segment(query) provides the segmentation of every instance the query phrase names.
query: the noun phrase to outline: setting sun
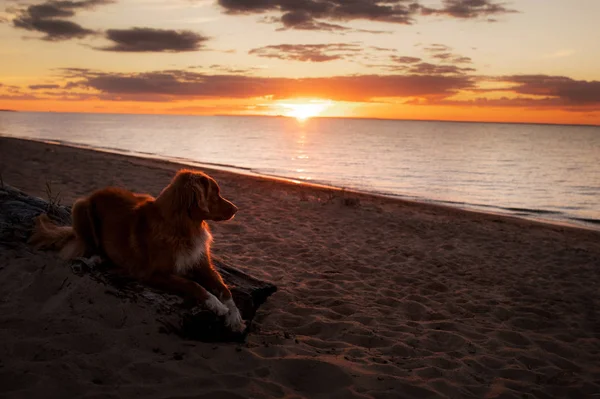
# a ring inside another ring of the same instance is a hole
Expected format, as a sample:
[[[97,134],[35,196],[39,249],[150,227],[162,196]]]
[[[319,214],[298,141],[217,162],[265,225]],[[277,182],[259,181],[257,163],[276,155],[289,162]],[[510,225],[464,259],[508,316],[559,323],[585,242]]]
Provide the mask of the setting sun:
[[[293,117],[300,121],[303,121],[309,118],[314,117],[320,115],[324,111],[331,105],[331,101],[316,100],[312,100],[308,102],[303,102],[291,103],[289,102],[277,104],[284,108],[284,115],[289,117]]]

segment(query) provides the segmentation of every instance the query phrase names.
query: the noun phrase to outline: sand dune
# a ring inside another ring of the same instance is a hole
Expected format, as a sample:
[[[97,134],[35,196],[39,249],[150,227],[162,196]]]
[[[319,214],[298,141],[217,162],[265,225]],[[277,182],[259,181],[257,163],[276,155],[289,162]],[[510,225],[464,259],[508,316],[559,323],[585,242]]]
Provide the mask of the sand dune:
[[[260,310],[246,344],[209,344],[182,340],[164,333],[148,308],[116,297],[91,279],[74,275],[68,266],[53,255],[16,248],[0,251],[0,396],[36,398],[67,397],[227,398],[591,398],[600,396],[600,233],[436,206],[340,192],[217,171],[208,171],[221,184],[224,194],[241,208],[233,222],[211,224],[215,238],[214,253],[253,275],[276,283],[279,289]],[[0,165],[3,181],[34,195],[44,196],[47,181],[65,204],[101,186],[118,185],[155,195],[165,186],[179,165],[11,139],[0,139]]]

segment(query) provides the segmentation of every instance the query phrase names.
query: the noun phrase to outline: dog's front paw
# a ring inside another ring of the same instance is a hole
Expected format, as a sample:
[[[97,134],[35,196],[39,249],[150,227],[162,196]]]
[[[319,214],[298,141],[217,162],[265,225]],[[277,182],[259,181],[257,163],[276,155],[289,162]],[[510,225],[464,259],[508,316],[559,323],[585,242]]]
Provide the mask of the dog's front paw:
[[[213,295],[209,293],[209,297],[205,300],[204,305],[206,308],[214,313],[219,316],[224,316],[228,314],[229,310],[229,308],[222,303]]]
[[[225,319],[225,324],[231,331],[240,333],[244,331],[246,327],[246,325],[241,315],[239,310],[235,304],[232,298],[231,298],[223,302],[228,307],[228,312]]]
[[[225,325],[233,332],[242,333],[246,329],[246,325],[238,309],[230,309],[225,318]]]
[[[88,258],[82,257],[78,257],[74,259],[81,262],[90,268],[95,268],[103,263],[104,261],[102,257],[98,255],[94,255]]]

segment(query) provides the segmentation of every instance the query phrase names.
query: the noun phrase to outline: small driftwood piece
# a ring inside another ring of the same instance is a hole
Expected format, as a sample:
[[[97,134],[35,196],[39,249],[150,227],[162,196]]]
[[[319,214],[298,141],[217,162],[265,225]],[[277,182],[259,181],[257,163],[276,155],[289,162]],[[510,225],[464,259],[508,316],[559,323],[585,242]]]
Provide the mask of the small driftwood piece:
[[[277,288],[272,284],[252,277],[240,270],[228,265],[217,259],[213,259],[216,267],[225,281],[231,288],[234,299],[248,327],[243,334],[231,333],[224,325],[222,319],[192,303],[187,303],[180,297],[150,288],[120,273],[118,268],[108,262],[96,264],[86,259],[80,259],[70,262],[73,273],[82,276],[86,275],[99,283],[106,285],[106,293],[153,309],[160,323],[164,326],[163,331],[167,333],[173,333],[183,338],[211,342],[242,342],[247,334],[252,321],[258,309]],[[0,190],[0,248],[13,248],[27,244],[34,222],[34,218],[45,211],[57,224],[66,225],[71,224],[70,209],[26,194],[5,184]]]

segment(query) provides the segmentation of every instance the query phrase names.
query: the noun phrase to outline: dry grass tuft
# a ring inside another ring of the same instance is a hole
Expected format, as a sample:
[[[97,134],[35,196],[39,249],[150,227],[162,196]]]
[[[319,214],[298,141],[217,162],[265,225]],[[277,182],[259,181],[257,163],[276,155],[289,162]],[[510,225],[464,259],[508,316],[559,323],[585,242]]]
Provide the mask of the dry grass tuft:
[[[61,205],[60,190],[58,193],[54,194],[52,188],[51,183],[47,181],[45,184],[46,188],[45,187],[45,192],[47,197],[48,207],[48,211],[50,212]]]

